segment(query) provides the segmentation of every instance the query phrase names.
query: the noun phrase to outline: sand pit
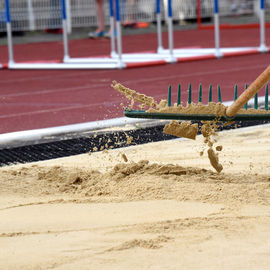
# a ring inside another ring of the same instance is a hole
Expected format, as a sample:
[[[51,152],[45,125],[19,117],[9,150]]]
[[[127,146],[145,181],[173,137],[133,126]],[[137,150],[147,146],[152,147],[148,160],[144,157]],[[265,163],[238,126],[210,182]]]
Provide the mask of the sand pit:
[[[209,162],[203,136],[199,134],[195,140],[174,140],[99,152],[43,162],[5,167],[0,170],[0,269],[177,269],[269,269],[270,259],[270,161],[270,126],[262,126],[219,132],[217,146],[224,148],[219,153],[219,159],[223,166],[223,172],[217,173]]]

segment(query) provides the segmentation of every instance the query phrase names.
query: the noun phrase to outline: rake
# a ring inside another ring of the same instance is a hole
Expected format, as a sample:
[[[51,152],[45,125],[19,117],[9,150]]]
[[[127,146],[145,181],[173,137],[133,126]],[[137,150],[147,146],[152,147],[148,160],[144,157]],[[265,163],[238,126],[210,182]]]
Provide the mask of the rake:
[[[245,86],[245,90],[238,98],[238,88],[236,84],[234,91],[234,102],[228,107],[222,104],[221,90],[219,85],[218,88],[218,103],[214,103],[222,110],[222,113],[213,112],[207,113],[204,112],[214,104],[212,101],[212,84],[209,87],[208,105],[202,105],[202,87],[200,84],[199,88],[198,105],[195,105],[195,112],[188,112],[187,109],[192,106],[192,92],[191,84],[189,85],[188,94],[188,103],[186,108],[182,106],[181,99],[181,85],[178,86],[177,104],[172,107],[171,94],[171,86],[169,86],[167,105],[165,109],[159,111],[158,109],[152,108],[146,111],[144,110],[134,110],[126,108],[124,112],[125,117],[138,118],[161,119],[174,120],[200,120],[211,121],[213,120],[226,122],[229,121],[239,121],[266,120],[270,120],[270,114],[268,102],[268,85],[266,85],[265,91],[264,110],[258,109],[258,96],[257,92],[270,80],[270,66],[268,66],[263,73],[261,73],[253,83],[249,87]],[[247,103],[254,95],[254,109],[248,109],[248,105]]]

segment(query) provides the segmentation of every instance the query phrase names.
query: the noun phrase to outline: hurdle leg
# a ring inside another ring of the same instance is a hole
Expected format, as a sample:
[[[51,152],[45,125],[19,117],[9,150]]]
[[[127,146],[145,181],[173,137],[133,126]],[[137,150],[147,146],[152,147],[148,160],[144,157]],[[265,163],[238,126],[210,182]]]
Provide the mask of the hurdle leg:
[[[215,45],[215,55],[217,58],[221,58],[222,56],[222,54],[220,48],[220,33],[219,16],[219,9],[218,0],[215,0],[214,3],[214,25]]]
[[[170,63],[177,62],[177,60],[174,55],[173,49],[174,49],[173,31],[173,25],[172,8],[172,4],[171,0],[168,0],[168,36],[169,50],[170,60],[168,61],[172,62]]]
[[[110,31],[110,38],[111,52],[111,56],[112,58],[116,58],[117,56],[115,45],[115,32],[114,15],[114,5],[113,0],[110,0]]]
[[[68,27],[67,23],[66,6],[66,0],[62,0],[62,20],[63,32],[63,36],[64,54],[64,62],[68,60],[70,58],[69,55],[68,38]]]
[[[33,1],[29,0],[27,2],[27,7],[29,19],[29,22],[30,30],[33,30],[31,31],[35,30],[36,26],[35,28],[35,19],[33,9],[32,2]]]
[[[11,22],[10,9],[9,0],[5,0],[6,14],[6,27],[7,33],[8,51],[8,55],[9,59],[8,66],[14,64],[14,57],[13,48],[12,31]]]
[[[70,0],[66,0],[66,11],[67,19],[66,17],[67,25],[67,30],[68,34],[71,34],[72,32],[72,23],[71,12],[71,8],[70,4],[71,6]]]
[[[260,0],[260,44],[259,51],[263,53],[268,51],[268,48],[266,47],[265,40],[265,13],[264,4],[264,0]]]
[[[122,58],[122,34],[120,13],[120,9],[119,0],[115,0],[116,5],[116,21],[117,39],[117,48],[118,54],[119,68],[124,68],[125,66],[125,65]]]
[[[164,49],[162,43],[162,32],[161,21],[160,4],[160,0],[156,0],[156,12],[157,28],[157,38],[158,42],[157,53],[161,53]]]

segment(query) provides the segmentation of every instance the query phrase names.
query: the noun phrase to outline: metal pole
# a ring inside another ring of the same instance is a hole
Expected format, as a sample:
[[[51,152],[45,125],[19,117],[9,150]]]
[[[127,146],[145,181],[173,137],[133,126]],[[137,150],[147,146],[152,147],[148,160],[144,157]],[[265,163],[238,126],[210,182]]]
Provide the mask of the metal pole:
[[[162,42],[162,32],[161,21],[160,4],[160,0],[156,0],[156,13],[157,27],[157,31],[158,45],[157,52],[160,53],[161,53],[163,49]]]
[[[6,21],[7,35],[8,47],[9,65],[14,63],[13,43],[12,39],[12,35],[11,20],[10,11],[9,0],[5,0],[6,14]]]
[[[33,9],[32,2],[32,0],[28,0],[27,3],[28,14],[29,18],[29,22],[30,30],[33,30],[31,31],[35,30],[35,21]]]
[[[72,24],[71,11],[70,0],[66,0],[66,11],[67,19],[66,17],[67,23],[67,27],[68,33],[69,35],[72,31]]]
[[[214,20],[215,32],[214,30],[215,38],[215,54],[217,58],[223,57],[222,56],[222,54],[220,50],[220,40],[219,17],[219,9],[218,0],[215,0],[214,3]]]
[[[267,52],[268,50],[265,43],[265,15],[264,0],[261,0],[260,3],[260,44],[259,51],[262,52]]]
[[[63,37],[64,53],[64,62],[69,59],[69,55],[68,38],[68,28],[67,24],[66,7],[66,0],[62,0],[62,17],[63,33]]]
[[[119,0],[115,0],[116,4],[116,20],[117,38],[117,48],[118,54],[119,68],[121,68],[125,67],[125,66],[122,60],[122,37],[121,26],[120,9]]]
[[[114,16],[114,5],[113,0],[110,0],[110,36],[111,52],[111,57],[113,58],[117,57],[117,55],[115,47],[115,33]]]
[[[174,54],[173,50],[174,48],[173,31],[173,26],[172,9],[172,4],[171,0],[168,0],[168,31],[169,47],[170,60],[171,62],[175,62],[177,61],[175,57],[174,58]]]

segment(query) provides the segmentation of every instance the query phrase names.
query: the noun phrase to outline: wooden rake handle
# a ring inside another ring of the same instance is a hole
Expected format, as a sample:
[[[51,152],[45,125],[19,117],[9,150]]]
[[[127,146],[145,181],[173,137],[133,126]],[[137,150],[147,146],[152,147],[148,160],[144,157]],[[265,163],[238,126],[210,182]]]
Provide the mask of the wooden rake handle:
[[[235,102],[226,109],[226,115],[229,117],[233,117],[256,93],[270,80],[270,66],[268,66],[263,73],[261,73],[253,83],[239,96]]]

